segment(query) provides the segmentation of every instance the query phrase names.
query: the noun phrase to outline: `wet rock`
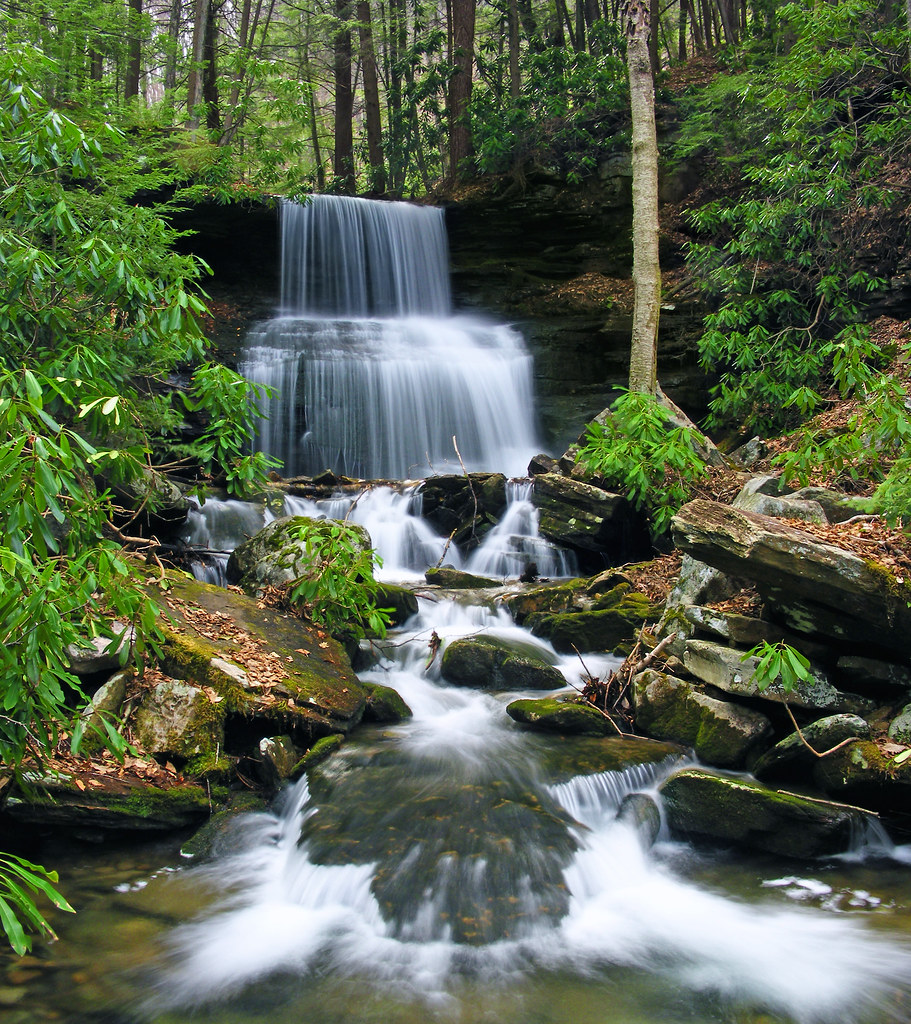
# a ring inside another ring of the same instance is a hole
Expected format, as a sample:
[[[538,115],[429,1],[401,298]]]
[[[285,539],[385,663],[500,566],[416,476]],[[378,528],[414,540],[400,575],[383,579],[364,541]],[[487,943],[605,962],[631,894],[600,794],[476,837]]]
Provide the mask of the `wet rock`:
[[[544,454],[538,454],[531,459],[528,468],[528,475],[534,477],[546,473],[559,473],[560,469],[559,462],[551,456]]]
[[[426,583],[450,590],[486,589],[501,586],[501,581],[487,577],[480,576],[447,566],[428,569],[425,573]]]
[[[652,670],[647,670],[633,679],[633,691],[637,728],[654,738],[668,740],[692,747],[700,761],[717,767],[744,768],[752,754],[772,737],[772,727],[768,718],[760,712],[711,697],[684,680]]]
[[[376,607],[391,609],[392,624],[397,626],[403,624],[418,611],[418,602],[414,593],[408,588],[387,583],[377,583]]]
[[[854,711],[867,706],[859,697],[840,693],[819,670],[813,669],[809,681],[799,681],[793,691],[786,693],[777,681],[761,691],[754,680],[759,661],[757,657],[747,656],[741,651],[709,641],[689,640],[686,644],[683,660],[687,670],[703,682],[733,695],[780,703],[786,700],[791,706],[821,711]]]
[[[618,810],[617,816],[618,820],[625,822],[635,828],[644,846],[649,847],[653,845],[658,836],[661,826],[661,813],[655,801],[645,793],[632,793],[624,798]]]
[[[664,802],[666,820],[673,834],[692,839],[736,844],[782,856],[806,859],[835,855],[849,849],[852,838],[871,816],[861,808],[768,788],[757,782],[743,778],[733,778],[697,768],[690,768],[677,773],[662,784],[659,790]]]
[[[341,748],[344,742],[344,737],[338,734],[321,737],[303,756],[294,767],[292,774],[292,779],[298,779],[306,772],[325,761],[335,752]]]
[[[367,701],[364,711],[364,721],[368,721],[380,723],[393,723],[407,720],[413,716],[412,710],[396,690],[390,687],[374,683],[362,683],[368,694]]]
[[[311,556],[307,554],[306,540],[301,538],[301,532],[317,536],[330,531],[343,530],[349,542],[357,549],[365,551],[371,547],[370,537],[363,528],[354,524],[342,524],[333,520],[320,520],[302,516],[286,516],[269,523],[253,537],[237,547],[230,555],[226,569],[228,581],[239,585],[247,593],[253,595],[259,593],[267,586],[281,587],[301,577],[306,577],[311,567]]]
[[[506,507],[506,478],[501,474],[472,473],[467,475],[443,475],[430,477],[423,484],[420,491],[423,515],[432,526],[445,536],[454,535],[454,541],[460,544],[476,540],[486,530],[492,527],[499,519]]]
[[[615,731],[607,720],[596,708],[572,698],[527,698],[511,702],[506,709],[508,715],[515,721],[541,731],[580,736],[602,736]]]
[[[817,758],[807,747],[795,731],[763,754],[752,767],[753,774],[762,781],[775,780],[784,778],[806,776],[808,767],[815,764]],[[871,733],[870,726],[864,719],[852,714],[841,714],[826,717],[801,727],[801,731],[805,740],[820,754],[849,738],[868,739]]]
[[[581,481],[557,473],[544,473],[535,478],[532,502],[539,511],[539,528],[542,535],[553,542],[582,554],[604,553],[615,562],[628,560],[649,550],[645,528],[626,498]]]
[[[533,646],[516,643],[489,636],[477,636],[453,640],[444,650],[441,666],[442,677],[454,685],[485,689],[504,690],[523,689],[552,690],[565,686],[563,674],[543,657],[541,651]]]
[[[260,774],[264,782],[273,789],[277,789],[282,782],[292,777],[295,769],[300,760],[300,752],[295,746],[289,736],[263,737],[259,744],[260,764]]]
[[[824,758],[816,760],[812,768],[812,780],[826,793],[878,810],[906,814],[911,800],[911,762],[896,763],[893,756],[886,753],[870,740],[859,740]]]
[[[848,644],[861,645],[875,655],[893,651],[900,659],[908,657],[907,637],[911,628],[911,584],[898,578],[888,568],[821,541],[776,519],[701,499],[685,504],[673,521],[674,541],[682,550],[722,571],[753,580],[765,600],[775,608],[775,617],[793,631]]]
[[[138,476],[126,483],[105,479],[104,484],[113,492],[119,505],[128,511],[125,518],[131,522],[138,520],[140,527],[154,532],[175,531],[186,521],[192,504],[179,486],[162,473],[147,467],[142,467]]]
[[[225,710],[217,694],[208,694],[198,686],[176,679],[170,679],[159,683],[151,690],[146,692],[133,718],[133,728],[144,752],[165,760],[172,760],[182,765],[196,757],[214,751],[217,746],[224,747],[224,728]]]
[[[633,642],[646,621],[657,621],[660,614],[660,607],[653,605],[645,595],[632,592],[627,584],[621,584],[607,595],[603,595],[592,610],[579,612],[537,613],[527,616],[526,624],[534,634],[549,640],[557,650],[565,653],[599,651],[615,651],[621,644]]]

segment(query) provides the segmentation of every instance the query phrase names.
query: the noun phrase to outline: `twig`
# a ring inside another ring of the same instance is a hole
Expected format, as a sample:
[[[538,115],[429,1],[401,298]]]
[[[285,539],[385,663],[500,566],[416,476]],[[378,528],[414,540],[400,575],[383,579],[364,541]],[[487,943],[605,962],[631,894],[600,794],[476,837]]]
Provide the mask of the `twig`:
[[[804,746],[815,756],[820,759],[828,756],[851,743],[859,740],[859,737],[849,737],[825,751],[821,752],[816,750],[808,741],[805,737],[800,728],[786,699],[783,703],[786,711],[795,729],[799,739]]]
[[[468,482],[469,488],[472,495],[474,507],[474,512],[472,520],[472,537],[476,539],[476,529],[479,505],[477,495],[475,491],[471,477],[464,463],[458,447],[456,435],[453,435],[452,442],[461,467]]]

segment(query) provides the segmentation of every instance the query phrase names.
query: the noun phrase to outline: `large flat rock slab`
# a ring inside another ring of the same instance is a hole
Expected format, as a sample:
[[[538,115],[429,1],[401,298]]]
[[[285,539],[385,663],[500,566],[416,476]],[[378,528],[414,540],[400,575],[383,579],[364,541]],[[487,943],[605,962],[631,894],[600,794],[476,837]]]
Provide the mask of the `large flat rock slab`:
[[[759,591],[791,628],[803,633],[835,639],[845,643],[871,645],[907,657],[911,648],[911,585],[893,575],[888,568],[843,549],[817,540],[814,536],[774,518],[700,498],[683,506],[672,522],[674,543],[685,553],[724,572],[754,581]]]

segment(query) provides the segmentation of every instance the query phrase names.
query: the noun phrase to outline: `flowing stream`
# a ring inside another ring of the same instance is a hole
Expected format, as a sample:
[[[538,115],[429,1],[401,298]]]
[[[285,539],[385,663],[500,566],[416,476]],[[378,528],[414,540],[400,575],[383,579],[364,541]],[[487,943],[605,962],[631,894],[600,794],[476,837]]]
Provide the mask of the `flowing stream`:
[[[61,939],[22,961],[0,954],[0,1024],[375,1024],[900,1024],[911,1019],[911,852],[883,838],[830,861],[802,865],[722,850],[709,853],[641,832],[623,810],[630,794],[650,794],[682,756],[642,740],[550,738],[518,727],[504,711],[514,694],[451,687],[440,676],[441,651],[456,638],[489,633],[535,651],[578,687],[583,667],[515,625],[502,608],[463,604],[425,590],[416,617],[379,644],[363,679],[395,687],[414,712],[402,725],[362,727],[334,754],[284,791],[272,811],[230,818],[212,837],[210,856],[191,861],[179,855],[179,840],[63,851],[50,845],[39,857],[61,867],[61,885],[80,913],[52,917]],[[284,316],[258,329],[248,348],[245,372],[282,390],[259,434],[263,448],[288,460],[289,472],[335,469],[375,477],[404,477],[451,460],[454,435],[467,466],[521,473],[535,448],[528,355],[514,331],[451,317],[441,214],[431,209],[318,197],[306,208],[284,205]],[[443,555],[445,544],[420,517],[419,489],[377,487],[317,504],[293,497],[263,506],[210,500],[192,516],[185,539],[225,553],[277,513],[348,516],[367,526],[389,578],[414,580]],[[514,577],[534,562],[540,576],[569,575],[575,567],[540,538],[526,483],[514,482],[505,515],[464,567],[494,576]],[[606,656],[586,655],[586,670],[603,675],[615,662]],[[197,571],[223,579],[222,555]]]
[[[211,858],[194,864],[161,847],[130,853],[108,850],[76,862],[63,883],[81,911],[75,918],[56,916],[61,941],[42,952],[33,982],[24,986],[28,1001],[0,1012],[4,1024],[56,1019],[79,1024],[414,1024],[425,1020],[466,1024],[898,1024],[909,1019],[911,896],[907,849],[857,849],[847,858],[800,866],[777,859],[701,853],[661,836],[653,848],[618,809],[630,793],[649,793],[680,757],[650,754],[648,741],[549,738],[520,729],[504,713],[510,694],[453,688],[441,681],[431,642],[486,632],[527,643],[578,683],[580,666],[515,626],[503,611],[422,598],[418,616],[388,639],[364,678],[394,686],[411,705],[415,717],[396,727],[363,727],[342,749],[285,792],[272,812],[240,816],[221,828]],[[611,660],[591,657],[588,668],[603,673]]]

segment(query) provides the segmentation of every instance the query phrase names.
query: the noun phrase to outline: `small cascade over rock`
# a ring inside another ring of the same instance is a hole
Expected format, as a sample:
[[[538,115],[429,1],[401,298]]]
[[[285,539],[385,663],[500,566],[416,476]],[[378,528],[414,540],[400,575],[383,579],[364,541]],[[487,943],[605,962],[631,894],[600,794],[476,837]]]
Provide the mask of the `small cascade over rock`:
[[[314,196],[304,205],[286,202],[282,206],[282,316],[258,326],[249,335],[239,370],[249,379],[275,389],[276,396],[262,400],[257,447],[283,461],[285,474],[314,474],[326,469],[364,479],[412,478],[455,468],[499,470],[509,475],[521,475],[537,448],[532,381],[532,361],[519,334],[509,327],[451,314],[445,229],[441,209],[342,197]]]

